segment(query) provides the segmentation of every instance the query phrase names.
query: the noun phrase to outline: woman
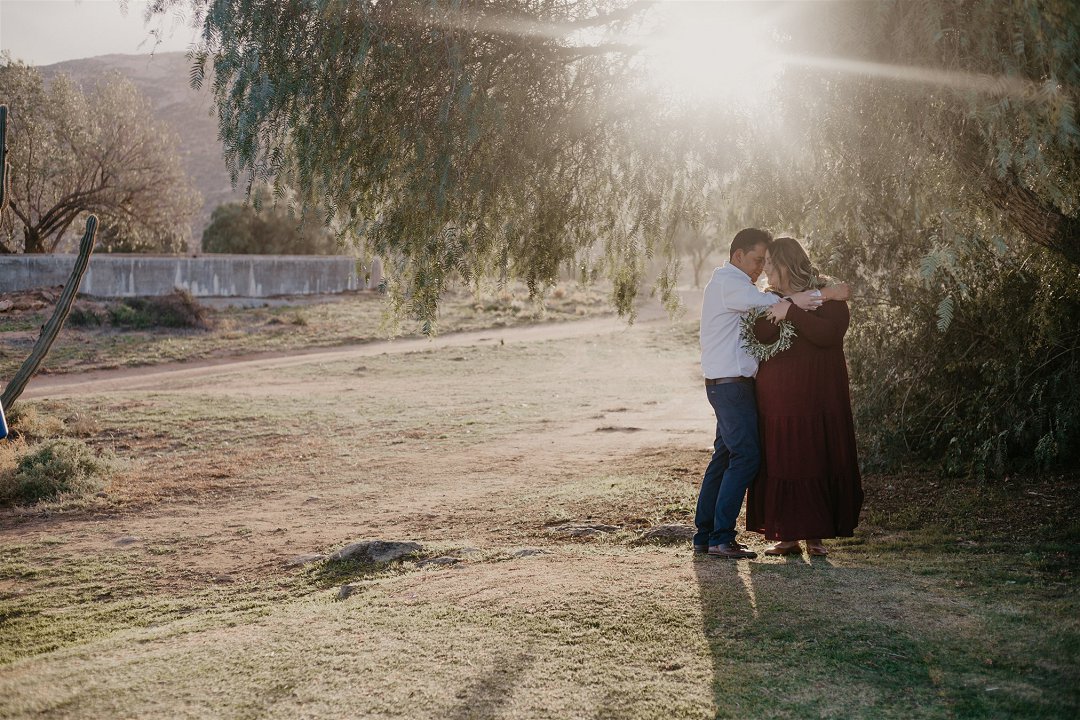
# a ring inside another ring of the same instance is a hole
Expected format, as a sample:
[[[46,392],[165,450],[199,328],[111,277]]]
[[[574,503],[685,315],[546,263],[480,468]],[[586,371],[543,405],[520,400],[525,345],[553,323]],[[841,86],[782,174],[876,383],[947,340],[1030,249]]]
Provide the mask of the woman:
[[[843,339],[850,321],[847,303],[831,300],[814,312],[803,311],[791,303],[783,303],[753,325],[756,341],[768,345],[780,339],[781,331],[777,324],[785,320],[793,326],[796,334],[789,347],[759,365],[756,388],[763,456],[760,472],[749,493],[746,528],[778,542],[764,552],[769,556],[801,553],[799,541],[806,541],[808,555],[827,555],[822,538],[850,537],[857,525],[863,497],[857,457]],[[764,269],[775,292],[785,296],[826,284],[799,243],[791,237],[781,237],[770,245]]]

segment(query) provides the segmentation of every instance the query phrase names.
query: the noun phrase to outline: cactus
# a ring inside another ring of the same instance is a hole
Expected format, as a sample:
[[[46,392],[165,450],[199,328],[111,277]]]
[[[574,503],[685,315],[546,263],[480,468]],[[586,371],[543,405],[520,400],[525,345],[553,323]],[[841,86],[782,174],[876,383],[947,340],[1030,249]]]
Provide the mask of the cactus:
[[[7,159],[7,129],[8,107],[0,103],[0,213],[6,210],[10,197],[8,192],[9,188],[10,168]]]
[[[80,250],[74,267],[54,310],[53,315],[45,325],[31,353],[6,387],[0,399],[0,405],[10,407],[21,394],[28,381],[36,372],[66,320],[88,265],[95,242],[98,218],[91,214],[87,220],[86,229],[80,243]]]

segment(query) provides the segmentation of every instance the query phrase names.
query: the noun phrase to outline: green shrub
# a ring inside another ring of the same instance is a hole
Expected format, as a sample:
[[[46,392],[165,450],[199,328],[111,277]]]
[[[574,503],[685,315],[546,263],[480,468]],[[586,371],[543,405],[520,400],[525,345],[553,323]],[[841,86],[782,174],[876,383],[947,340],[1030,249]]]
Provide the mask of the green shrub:
[[[158,297],[125,299],[119,304],[109,309],[109,318],[112,325],[119,327],[141,329],[156,327],[209,329],[211,325],[207,309],[198,303],[188,291],[177,288],[170,294]]]
[[[32,503],[64,496],[77,496],[96,492],[103,487],[102,479],[113,469],[110,460],[98,456],[84,443],[78,440],[60,439],[45,442],[22,454],[18,460],[14,472],[4,474],[0,481],[0,498],[5,502]]]
[[[126,300],[120,304],[109,309],[109,318],[112,325],[120,327],[135,328],[146,328],[154,324],[151,318],[144,312],[142,299],[137,298]]]
[[[75,327],[98,327],[103,324],[104,318],[97,311],[88,308],[74,307],[70,312],[66,321],[67,325]]]
[[[851,302],[852,324],[845,345],[851,372],[851,387],[864,469],[894,472],[913,460],[932,463],[948,474],[999,477],[1011,472],[1080,468],[1080,324],[1080,294],[1075,267],[1041,248],[1004,253],[988,248],[949,261],[947,280],[939,269],[932,284],[902,268],[918,264],[918,252],[930,252],[930,248],[912,248],[913,259],[892,257],[892,269],[868,283],[868,294]],[[835,265],[834,273],[860,264],[859,248],[839,247],[857,259]]]

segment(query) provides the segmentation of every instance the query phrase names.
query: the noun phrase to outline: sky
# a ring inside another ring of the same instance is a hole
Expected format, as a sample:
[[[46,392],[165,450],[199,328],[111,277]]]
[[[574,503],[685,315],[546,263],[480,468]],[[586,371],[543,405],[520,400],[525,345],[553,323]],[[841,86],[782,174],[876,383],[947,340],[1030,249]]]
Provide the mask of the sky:
[[[139,0],[130,0],[126,14],[122,13],[120,0],[0,0],[0,50],[10,52],[14,58],[32,65],[47,65],[62,61],[116,53],[125,54],[147,54],[154,50],[154,41],[150,33],[153,26],[144,25],[143,14],[147,3]],[[196,38],[196,32],[176,18],[166,17],[162,26],[164,32],[162,44],[157,47],[156,52],[186,51]]]

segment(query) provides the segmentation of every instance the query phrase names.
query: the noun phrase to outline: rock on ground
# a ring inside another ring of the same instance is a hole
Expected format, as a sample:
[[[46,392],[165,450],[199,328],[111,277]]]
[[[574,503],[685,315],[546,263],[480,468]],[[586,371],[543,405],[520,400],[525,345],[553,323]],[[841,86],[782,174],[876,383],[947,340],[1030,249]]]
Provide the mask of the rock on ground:
[[[288,568],[302,567],[309,564],[323,560],[327,557],[321,554],[306,554],[294,557],[285,563],[285,567]]]
[[[330,557],[330,561],[353,560],[376,563],[389,563],[421,551],[423,547],[419,544],[411,542],[399,542],[375,540],[365,540],[350,544],[333,553]]]
[[[456,565],[462,561],[458,558],[445,555],[425,560],[417,564],[418,567],[424,567],[432,565],[447,566]]]

